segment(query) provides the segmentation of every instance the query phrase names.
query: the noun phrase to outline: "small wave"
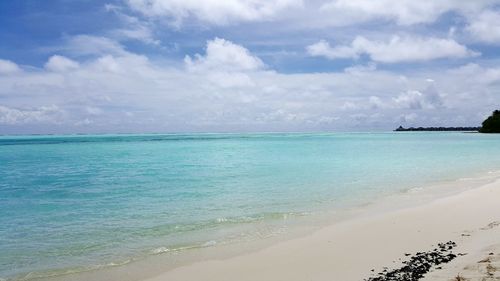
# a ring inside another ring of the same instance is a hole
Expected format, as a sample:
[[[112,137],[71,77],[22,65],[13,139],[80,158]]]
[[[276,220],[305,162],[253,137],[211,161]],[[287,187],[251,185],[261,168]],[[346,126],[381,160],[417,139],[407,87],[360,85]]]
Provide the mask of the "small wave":
[[[106,267],[110,267],[119,266],[125,265],[131,262],[132,260],[130,259],[125,260],[120,262],[111,262],[107,264],[106,263]]]
[[[165,235],[165,230],[174,229],[176,233],[183,232],[197,231],[218,226],[224,227],[224,225],[255,223],[265,220],[288,220],[299,217],[309,215],[312,213],[304,212],[266,212],[245,216],[225,217],[221,217],[206,221],[193,225],[172,225],[162,226],[153,230],[149,229],[143,234],[151,236],[150,232]],[[86,272],[111,267],[122,266],[144,257],[139,255],[122,261],[116,261],[93,265],[77,267],[56,269],[44,271],[30,272],[18,277],[12,280],[26,281],[47,278],[51,278],[78,273]],[[215,247],[219,245],[223,245],[230,242],[223,240],[219,241],[213,240],[208,240],[186,245],[181,245],[163,246],[141,252],[146,255],[175,254],[188,250]],[[282,232],[284,230],[276,229],[262,229],[253,233],[242,233],[238,234],[247,238],[256,237],[262,238],[274,235]],[[241,236],[230,238],[239,241]],[[4,279],[0,278],[0,281],[9,281],[12,279]]]
[[[411,188],[406,191],[406,193],[417,193],[422,191],[423,190],[425,189],[422,187],[413,187],[415,188]]]
[[[246,216],[234,217],[221,217],[211,221],[216,223],[214,224],[230,224],[251,223],[270,219],[271,220],[286,220],[291,219],[296,217],[300,217],[310,215],[310,213],[306,212],[271,212],[269,213],[265,213]],[[207,223],[201,225],[205,226],[205,227],[210,225],[210,222]]]
[[[56,278],[62,276],[81,273],[88,272],[105,268],[120,266],[126,265],[135,259],[126,259],[126,260],[100,264],[91,265],[85,266],[81,266],[66,268],[53,269],[38,271],[29,272],[21,275],[15,276],[14,278],[4,279],[0,278],[0,281],[7,281],[12,280],[23,281],[43,279],[52,278]]]
[[[477,178],[467,177],[463,177],[465,178],[459,178],[458,181],[469,181],[476,180],[479,178],[475,177]]]
[[[51,278],[68,275],[78,273],[86,272],[106,267],[106,265],[98,265],[94,266],[84,267],[79,267],[63,269],[58,269],[43,271],[35,272],[31,272],[27,273],[23,276],[15,277],[11,280],[16,280],[23,281],[41,279],[47,278]]]
[[[165,247],[160,247],[155,249],[154,249],[150,252],[153,254],[160,254],[172,251],[169,248]]]
[[[212,240],[210,241],[208,241],[202,244],[202,247],[212,247],[216,245],[217,243],[216,241]]]
[[[167,253],[175,253],[187,250],[198,249],[203,248],[210,247],[214,246],[218,244],[217,241],[212,240],[196,244],[188,245],[173,247],[166,247],[164,246],[156,248],[150,251],[151,254],[156,255]]]

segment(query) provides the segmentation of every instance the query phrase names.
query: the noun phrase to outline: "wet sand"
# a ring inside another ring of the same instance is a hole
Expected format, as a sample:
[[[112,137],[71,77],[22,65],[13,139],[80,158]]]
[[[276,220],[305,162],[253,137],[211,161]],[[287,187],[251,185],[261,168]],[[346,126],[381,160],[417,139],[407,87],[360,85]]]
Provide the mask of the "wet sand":
[[[205,280],[209,281],[236,280],[284,280],[288,281],[319,280],[367,280],[382,276],[388,272],[401,269],[414,257],[437,248],[440,243],[454,242],[453,248],[448,252],[454,255],[453,259],[440,264],[432,264],[422,276],[413,280],[462,280],[457,278],[465,280],[498,280],[496,269],[500,262],[500,180],[482,186],[418,206],[395,211],[364,215],[353,219],[325,227],[307,236],[278,243],[261,250],[225,259],[207,260],[176,268],[144,281],[172,281]],[[379,280],[399,280],[397,279],[375,279]]]

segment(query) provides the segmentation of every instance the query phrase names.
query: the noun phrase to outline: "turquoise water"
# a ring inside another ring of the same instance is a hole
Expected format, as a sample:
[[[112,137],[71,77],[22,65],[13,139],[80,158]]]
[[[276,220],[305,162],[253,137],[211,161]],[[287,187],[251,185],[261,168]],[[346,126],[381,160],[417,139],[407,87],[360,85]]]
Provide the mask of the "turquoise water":
[[[0,278],[28,278],[72,270],[79,270],[120,263],[157,253],[215,245],[228,241],[262,236],[254,225],[270,224],[268,235],[273,235],[273,224],[286,224],[292,218],[367,202],[380,195],[390,194],[442,180],[453,180],[477,173],[500,169],[500,136],[456,132],[452,133],[359,133],[325,134],[205,134],[66,136],[22,136],[0,137]]]

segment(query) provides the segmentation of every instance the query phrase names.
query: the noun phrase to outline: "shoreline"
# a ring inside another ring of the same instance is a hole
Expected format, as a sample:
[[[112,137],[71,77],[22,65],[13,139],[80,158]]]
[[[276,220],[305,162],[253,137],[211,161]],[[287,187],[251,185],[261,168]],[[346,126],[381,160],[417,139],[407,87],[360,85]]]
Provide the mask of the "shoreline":
[[[209,260],[178,268],[164,273],[146,281],[181,280],[330,280],[363,280],[372,276],[372,270],[381,271],[386,267],[395,267],[396,262],[407,253],[414,253],[431,249],[439,243],[451,240],[456,241],[458,251],[467,251],[466,255],[458,257],[447,266],[452,269],[456,264],[473,262],[478,250],[495,246],[491,244],[500,243],[495,237],[499,237],[500,205],[497,200],[500,196],[500,179],[491,183],[448,197],[442,198],[421,206],[351,220],[327,227],[308,236],[283,242],[260,251],[224,260]],[[434,271],[425,278],[429,280],[452,280],[454,274],[433,279],[432,275],[437,275],[439,271]],[[492,250],[494,256],[499,253]]]
[[[464,178],[451,182],[438,183],[434,185],[413,189],[403,193],[381,198],[373,203],[345,212],[345,217],[332,220],[325,224],[295,229],[293,234],[267,238],[242,245],[224,245],[193,250],[189,253],[175,253],[167,257],[163,255],[154,256],[130,264],[74,274],[64,275],[53,278],[42,278],[41,280],[140,280],[146,281],[181,280],[308,280],[330,280],[335,277],[344,280],[364,280],[379,268],[394,266],[394,262],[403,257],[405,252],[415,252],[428,250],[434,245],[451,240],[456,241],[460,250],[463,245],[459,242],[462,236],[455,237],[457,224],[442,224],[438,231],[449,235],[436,236],[437,232],[429,228],[434,225],[437,217],[448,214],[450,208],[436,206],[448,202],[461,201],[460,205],[469,206],[469,214],[471,209],[468,198],[486,188],[496,185],[500,197],[500,176],[498,172],[490,172],[480,177]],[[330,260],[335,264],[342,264],[341,269],[347,269],[355,266],[356,270],[349,272],[333,267],[324,266],[325,260]],[[485,227],[480,225],[471,226],[471,220],[469,216],[465,222],[458,222],[464,230]],[[490,207],[492,213],[497,215],[500,222],[500,207]],[[415,238],[417,243],[401,239],[401,235]],[[382,248],[378,248],[370,244],[383,245],[385,240],[393,242]],[[362,256],[353,255],[352,251],[364,251]],[[398,221],[406,220],[416,224],[412,226]],[[421,228],[415,232],[407,232],[417,225]],[[362,234],[366,232],[373,233],[372,238]],[[419,233],[428,233],[427,237],[420,237]],[[420,214],[418,219],[408,214]],[[165,265],[173,260],[176,265]],[[289,268],[284,264],[296,264]],[[380,251],[387,253],[379,256]],[[339,244],[332,241],[344,241]],[[464,260],[461,256],[458,261]],[[395,226],[402,228],[397,230]],[[407,241],[407,245],[401,241]],[[350,249],[345,247],[351,245]],[[380,262],[386,260],[385,264]]]

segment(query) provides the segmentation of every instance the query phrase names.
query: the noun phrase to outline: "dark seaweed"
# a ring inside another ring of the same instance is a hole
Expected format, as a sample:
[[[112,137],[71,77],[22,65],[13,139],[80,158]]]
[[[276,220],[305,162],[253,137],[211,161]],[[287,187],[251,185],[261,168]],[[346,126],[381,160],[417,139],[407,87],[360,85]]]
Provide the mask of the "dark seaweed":
[[[427,252],[418,252],[413,255],[409,254],[405,254],[405,256],[411,256],[409,260],[403,262],[403,266],[397,269],[391,270],[384,268],[382,272],[380,272],[374,276],[364,280],[367,281],[412,281],[419,280],[424,277],[424,275],[430,271],[432,267],[450,262],[457,257],[451,250],[456,247],[456,243],[452,241],[438,244],[437,248]]]

